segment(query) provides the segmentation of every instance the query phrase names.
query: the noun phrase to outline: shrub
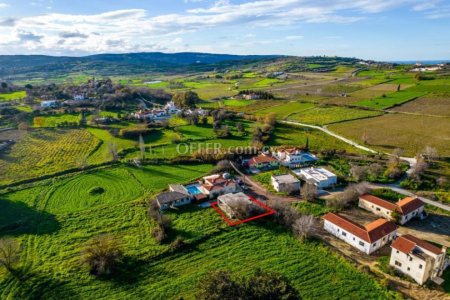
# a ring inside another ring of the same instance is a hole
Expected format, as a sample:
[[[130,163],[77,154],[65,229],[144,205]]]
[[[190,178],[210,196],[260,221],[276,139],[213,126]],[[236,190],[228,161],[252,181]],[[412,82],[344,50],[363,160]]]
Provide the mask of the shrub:
[[[117,240],[113,236],[109,235],[100,235],[92,240],[86,248],[84,252],[83,258],[83,262],[89,266],[91,274],[98,276],[109,275],[113,273],[116,269],[117,265],[121,262],[123,254],[119,248]]]
[[[105,192],[104,188],[100,187],[94,187],[89,190],[89,194],[92,196],[103,194]]]

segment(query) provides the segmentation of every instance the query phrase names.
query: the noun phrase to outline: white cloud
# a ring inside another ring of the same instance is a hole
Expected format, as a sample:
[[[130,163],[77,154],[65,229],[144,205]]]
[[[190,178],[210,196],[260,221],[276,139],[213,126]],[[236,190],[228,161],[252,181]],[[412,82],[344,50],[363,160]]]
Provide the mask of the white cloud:
[[[428,18],[440,18],[450,13],[446,11],[434,12],[435,7],[426,6],[424,1],[408,0],[269,0],[255,0],[237,4],[227,0],[218,0],[208,7],[197,8],[178,13],[149,16],[145,9],[132,9],[109,11],[97,14],[71,14],[51,13],[19,18],[9,17],[0,19],[0,52],[7,53],[21,52],[26,53],[38,49],[43,53],[89,53],[108,52],[149,51],[165,49],[169,51],[176,51],[187,47],[178,36],[183,33],[197,32],[214,28],[266,27],[279,28],[306,23],[343,23],[356,22],[373,14],[407,4],[416,10],[426,11]],[[37,6],[47,6],[52,1],[34,0]],[[301,35],[285,36],[285,40],[302,39]],[[185,2],[204,2],[196,0],[185,0]],[[258,43],[264,44],[269,42],[265,40]]]
[[[0,3],[0,8],[4,8],[9,7],[9,4],[5,3]]]

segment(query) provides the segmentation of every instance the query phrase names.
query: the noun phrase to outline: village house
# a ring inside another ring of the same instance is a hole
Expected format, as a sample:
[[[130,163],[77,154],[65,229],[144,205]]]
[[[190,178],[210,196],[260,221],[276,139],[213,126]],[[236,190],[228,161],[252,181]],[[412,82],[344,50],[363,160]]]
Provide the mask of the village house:
[[[85,100],[85,96],[82,94],[74,94],[73,99],[73,100],[77,101],[81,101]]]
[[[300,188],[300,182],[297,178],[290,174],[286,174],[282,175],[272,175],[271,178],[271,182],[273,187],[277,192],[281,192],[291,194],[297,192],[299,192]]]
[[[282,165],[287,167],[308,164],[317,161],[317,157],[314,155],[308,152],[306,152],[300,149],[296,148],[286,149],[282,148],[277,150],[275,155]]]
[[[271,156],[266,154],[261,154],[259,155],[254,157],[249,160],[248,160],[247,164],[249,168],[255,170],[253,171],[257,171],[275,169],[279,167],[279,163],[278,160]]]
[[[396,237],[397,227],[395,223],[382,218],[375,221],[364,226],[358,224],[338,214],[333,213],[329,213],[323,217],[324,221],[324,229],[335,236],[361,251],[367,254],[370,254],[379,249]]]
[[[168,192],[163,192],[157,195],[156,197],[156,201],[159,207],[163,210],[167,209],[171,207],[178,207],[184,205],[190,204],[191,202],[191,198],[189,194],[182,193],[174,191],[166,191]]]
[[[359,207],[369,211],[379,216],[392,220],[396,221],[402,225],[414,218],[419,218],[423,219],[425,216],[424,208],[425,204],[419,199],[414,197],[407,197],[398,201],[399,202],[393,203],[388,201],[369,194],[366,194],[359,197]]]
[[[443,280],[440,277],[448,265],[448,259],[446,256],[447,247],[440,248],[434,245],[408,234],[398,237],[391,245],[392,250],[389,265],[404,274],[412,278],[421,285],[430,279],[438,284],[442,284]]]
[[[153,120],[164,119],[168,117],[168,115],[165,110],[151,109],[153,110],[146,109],[145,110],[141,110],[135,113],[133,113],[133,116],[137,119],[142,120],[146,120],[148,121]]]
[[[42,108],[52,108],[59,107],[59,102],[56,100],[45,100],[47,101],[42,101],[41,104],[40,104]]]
[[[329,187],[337,184],[337,176],[331,172],[323,168],[316,168],[310,167],[312,168],[304,168],[292,171],[306,182],[312,184],[316,186],[320,189]]]
[[[202,183],[199,187],[200,192],[206,195],[210,198],[215,198],[220,195],[237,192],[239,188],[237,184],[233,179],[227,178],[223,175],[218,174],[214,174],[209,176],[203,177]]]
[[[239,193],[230,193],[222,195],[218,197],[218,207],[227,214],[229,218],[236,218],[237,214],[237,209],[241,207],[245,207],[253,205],[253,203],[249,198],[248,196],[241,192],[237,192]]]
[[[180,110],[178,109],[173,101],[169,101],[164,107],[164,110],[169,114],[175,114],[179,112]]]

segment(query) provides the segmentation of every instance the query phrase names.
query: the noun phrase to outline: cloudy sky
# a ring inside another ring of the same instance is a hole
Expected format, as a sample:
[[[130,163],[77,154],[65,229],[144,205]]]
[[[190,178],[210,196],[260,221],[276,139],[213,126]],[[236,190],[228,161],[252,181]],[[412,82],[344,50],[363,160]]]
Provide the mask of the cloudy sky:
[[[266,0],[90,0],[86,1],[64,0],[0,0],[0,54],[86,55],[96,53],[113,53],[150,51],[173,52],[189,51],[242,54],[334,55],[384,60],[450,59],[450,0]]]

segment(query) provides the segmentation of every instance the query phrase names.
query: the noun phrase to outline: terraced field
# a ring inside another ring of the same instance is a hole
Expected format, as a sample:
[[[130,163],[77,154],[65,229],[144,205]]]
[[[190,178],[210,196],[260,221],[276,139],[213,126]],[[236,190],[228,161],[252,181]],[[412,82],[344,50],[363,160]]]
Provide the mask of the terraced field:
[[[17,91],[19,92],[7,93],[0,93],[0,102],[5,101],[18,100],[22,99],[26,97],[26,92],[24,91]]]
[[[78,114],[61,114],[63,115],[45,116],[34,117],[33,122],[33,126],[38,128],[39,127],[56,127],[61,124],[65,122],[78,124],[80,120],[80,115]]]
[[[427,92],[423,92],[411,90],[402,90],[398,92],[391,93],[380,97],[372,98],[374,99],[365,100],[354,103],[354,105],[377,109],[384,109],[399,105],[417,98],[424,96]]]
[[[73,130],[53,129],[49,130],[41,129],[30,131],[30,132],[12,146],[10,150],[0,156],[0,168],[2,171],[0,174],[0,184],[5,184],[13,181],[22,180],[58,172],[68,168],[76,167],[81,161],[89,156],[98,146],[100,141],[84,130]]]

